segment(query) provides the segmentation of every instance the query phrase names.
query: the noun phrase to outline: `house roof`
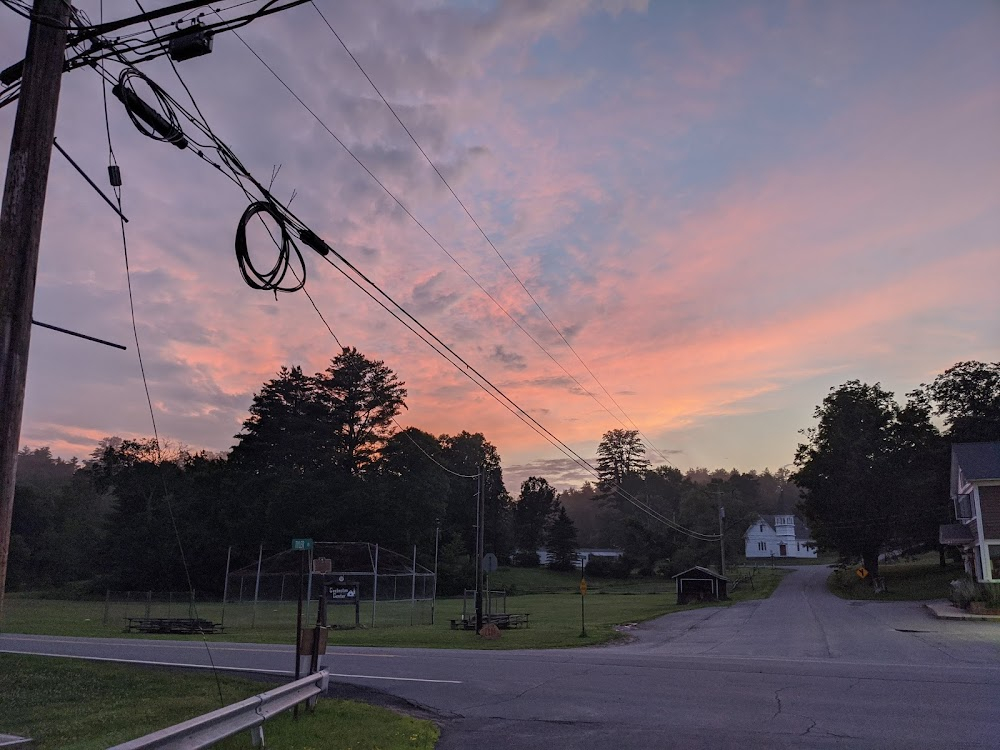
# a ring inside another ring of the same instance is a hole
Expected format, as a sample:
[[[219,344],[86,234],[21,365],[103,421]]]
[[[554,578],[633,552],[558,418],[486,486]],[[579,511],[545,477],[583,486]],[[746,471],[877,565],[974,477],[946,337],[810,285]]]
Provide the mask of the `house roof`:
[[[954,472],[956,463],[960,467],[963,475],[967,481],[972,482],[988,480],[1000,480],[1000,442],[976,442],[974,443],[958,443],[952,445],[953,469],[953,482],[956,478]]]
[[[811,533],[807,525],[796,515],[794,518],[794,533],[796,541],[812,541]],[[777,524],[775,519],[776,515],[759,515],[759,519],[768,524],[772,529],[776,529]],[[786,516],[790,514],[780,514],[778,515]],[[760,521],[755,521],[751,527]]]
[[[672,575],[673,580],[687,575],[695,571],[709,576],[716,579],[729,581],[730,579],[702,566],[695,566],[673,576]]]

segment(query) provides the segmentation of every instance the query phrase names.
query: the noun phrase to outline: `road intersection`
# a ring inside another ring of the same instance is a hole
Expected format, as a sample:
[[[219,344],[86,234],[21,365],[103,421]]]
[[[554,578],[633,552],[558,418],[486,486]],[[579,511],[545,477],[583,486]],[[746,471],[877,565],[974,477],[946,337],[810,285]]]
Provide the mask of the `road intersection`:
[[[324,659],[340,694],[374,697],[436,719],[442,726],[441,750],[479,746],[491,748],[897,748],[1000,748],[1000,624],[937,620],[918,603],[847,602],[830,595],[824,584],[827,568],[803,567],[786,577],[770,599],[677,613],[635,627],[628,643],[604,647],[541,651],[502,651],[334,648]],[[205,668],[210,660],[204,644],[180,641],[0,635],[0,651]],[[225,670],[286,674],[293,663],[289,647],[211,642],[211,662]]]

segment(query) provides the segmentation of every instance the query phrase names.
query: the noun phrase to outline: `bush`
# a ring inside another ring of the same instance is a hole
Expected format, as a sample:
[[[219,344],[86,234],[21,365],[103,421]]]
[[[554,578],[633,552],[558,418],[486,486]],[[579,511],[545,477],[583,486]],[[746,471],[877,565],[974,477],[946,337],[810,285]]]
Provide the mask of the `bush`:
[[[514,567],[531,568],[536,568],[541,566],[540,558],[536,551],[517,551],[512,557],[512,563]]]
[[[624,579],[628,577],[630,572],[630,565],[624,557],[618,558],[591,556],[588,560],[585,571],[586,575],[598,578],[615,578]]]
[[[573,571],[578,569],[576,561],[572,558],[560,560],[553,558],[548,565],[549,569],[554,571],[567,572]]]
[[[969,578],[963,578],[951,582],[949,598],[953,603],[962,608],[968,608],[972,602],[980,602],[991,608],[1000,607],[1000,584],[979,583]]]

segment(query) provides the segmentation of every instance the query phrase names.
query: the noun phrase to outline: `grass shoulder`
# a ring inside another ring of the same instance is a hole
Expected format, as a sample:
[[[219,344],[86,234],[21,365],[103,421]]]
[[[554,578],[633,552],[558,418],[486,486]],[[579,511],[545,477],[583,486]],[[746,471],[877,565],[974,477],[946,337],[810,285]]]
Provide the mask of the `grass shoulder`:
[[[854,568],[835,569],[827,579],[828,589],[834,594],[844,599],[878,601],[920,601],[948,598],[950,582],[965,574],[962,566],[951,563],[941,568],[937,554],[927,554],[908,561],[879,565],[879,571],[885,582],[886,592],[876,593],[871,583],[858,577]]]
[[[36,749],[61,748],[83,750],[105,748],[220,708],[219,691],[227,705],[269,689],[274,686],[238,677],[215,677],[206,673],[192,674],[134,666],[0,653],[0,731],[31,737]],[[286,713],[266,723],[264,732],[269,746],[285,748],[379,748],[393,750],[405,748],[433,749],[439,734],[434,723],[397,714],[387,709],[350,701],[320,700],[314,712],[301,713],[298,722]],[[242,733],[216,746],[225,750],[240,750],[251,747],[249,733]]]

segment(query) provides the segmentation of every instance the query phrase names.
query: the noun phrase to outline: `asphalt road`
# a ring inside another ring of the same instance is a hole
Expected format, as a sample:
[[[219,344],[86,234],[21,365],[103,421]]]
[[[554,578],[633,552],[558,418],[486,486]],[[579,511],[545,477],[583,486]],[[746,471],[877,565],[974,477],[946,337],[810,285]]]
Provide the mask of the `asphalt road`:
[[[826,567],[803,567],[786,577],[771,599],[670,615],[634,628],[629,644],[585,649],[495,652],[413,649],[334,649],[323,662],[334,676],[336,694],[372,698],[434,718],[442,725],[441,748],[707,748],[1000,748],[1000,624],[936,620],[919,603],[846,603],[825,590]],[[188,642],[0,635],[0,650],[204,667],[208,660],[204,644]],[[212,642],[211,655],[217,667],[286,673],[294,665],[289,647]]]

